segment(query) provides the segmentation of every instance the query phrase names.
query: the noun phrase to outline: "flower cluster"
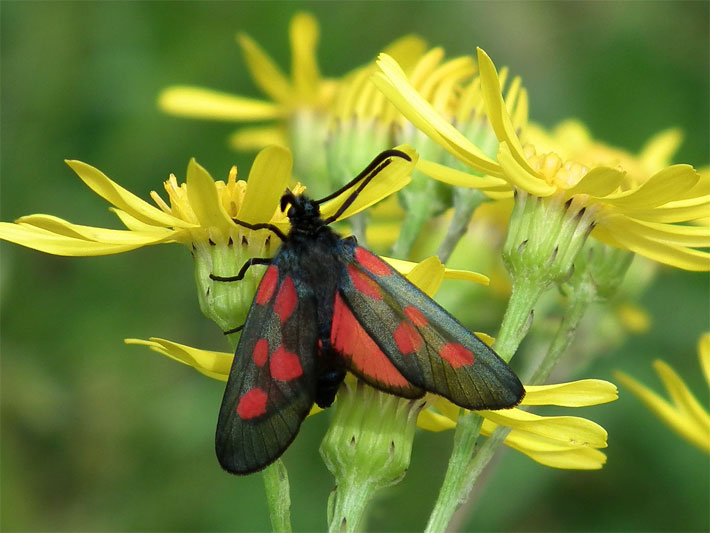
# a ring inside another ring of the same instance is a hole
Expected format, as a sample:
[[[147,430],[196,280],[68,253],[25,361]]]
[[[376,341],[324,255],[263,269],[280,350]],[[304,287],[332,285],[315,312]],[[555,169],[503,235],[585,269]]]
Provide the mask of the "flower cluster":
[[[224,283],[252,258],[272,258],[280,244],[270,227],[287,234],[290,223],[279,202],[285,189],[301,195],[307,181],[309,194],[319,195],[344,184],[378,153],[395,145],[409,159],[393,158],[341,213],[340,208],[353,191],[346,190],[320,205],[322,218],[350,219],[352,233],[382,250],[391,245],[389,263],[432,298],[445,278],[488,285],[488,276],[443,265],[458,246],[472,246],[469,224],[474,215],[485,218],[501,238],[483,235],[484,256],[501,257],[512,282],[501,292],[508,303],[497,339],[479,333],[507,363],[515,356],[524,370],[526,397],[519,408],[469,412],[436,395],[415,401],[384,395],[349,376],[338,397],[335,417],[320,451],[339,485],[329,516],[332,529],[355,529],[374,490],[399,480],[408,466],[415,425],[428,431],[456,430],[454,452],[428,530],[442,530],[499,444],[505,444],[541,464],[555,468],[589,470],[603,467],[608,434],[599,424],[578,416],[541,416],[528,410],[540,406],[578,408],[610,402],[618,397],[614,384],[592,379],[546,384],[591,304],[617,297],[634,256],[689,271],[710,271],[710,224],[710,173],[670,161],[681,139],[678,130],[667,130],[652,138],[638,155],[595,141],[579,121],[568,120],[549,131],[529,121],[528,96],[520,78],[496,67],[485,52],[449,59],[441,48],[431,48],[418,36],[405,36],[386,47],[377,60],[357,67],[340,79],[321,77],[316,57],[319,25],[311,15],[300,13],[290,22],[291,75],[287,77],[258,44],[243,33],[236,37],[253,79],[268,99],[260,100],[189,86],[167,87],[158,98],[162,110],[180,116],[240,122],[272,121],[269,125],[243,127],[230,136],[230,146],[242,150],[259,149],[246,181],[238,180],[235,166],[224,181],[216,181],[194,159],[189,162],[183,184],[173,175],[163,184],[169,200],[151,192],[152,205],[129,192],[95,168],[79,161],[66,161],[84,183],[106,201],[125,229],[96,228],[72,223],[49,215],[30,215],[0,226],[2,239],[55,255],[88,256],[120,253],[155,244],[180,243],[191,249],[201,310],[225,332],[234,347],[264,270],[252,267],[239,283]],[[617,378],[686,438],[708,450],[708,416],[667,364],[655,362],[675,404],[671,405],[622,373]],[[148,348],[224,382],[233,366],[234,352],[207,351],[159,338],[125,340]],[[542,296],[555,286],[564,297],[565,312],[556,331],[546,331],[544,356],[535,361],[518,348],[535,320],[547,312]],[[638,287],[610,319],[642,332],[645,318],[632,303]],[[704,336],[700,351],[707,376],[709,340]],[[462,287],[461,297],[470,309],[474,297]],[[479,435],[487,436],[485,454],[476,448]],[[415,264],[407,259],[437,254]]]

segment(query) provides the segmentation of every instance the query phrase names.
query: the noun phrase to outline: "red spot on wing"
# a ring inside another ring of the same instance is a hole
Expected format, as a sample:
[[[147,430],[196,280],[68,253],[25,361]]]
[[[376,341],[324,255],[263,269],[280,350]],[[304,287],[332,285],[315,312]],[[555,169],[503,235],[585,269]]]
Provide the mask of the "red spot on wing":
[[[364,273],[351,265],[348,265],[347,268],[349,276],[356,290],[365,295],[373,299],[382,299],[382,294],[377,283]]]
[[[264,365],[268,357],[269,351],[269,345],[267,339],[259,339],[255,345],[252,356],[255,364],[260,367]]]
[[[366,269],[373,274],[380,276],[388,276],[392,274],[392,270],[382,259],[363,248],[359,247],[355,249],[355,256],[358,262]]]
[[[278,280],[278,269],[274,266],[270,266],[265,273],[259,286],[255,300],[258,305],[263,305],[272,299]]]
[[[401,388],[410,387],[410,385],[363,328],[341,298],[340,294],[336,293],[331,334],[331,344],[335,350],[351,360],[354,366],[364,374],[376,381],[388,386]]]
[[[268,396],[264,391],[258,388],[252,388],[243,395],[242,395],[236,408],[236,411],[239,417],[244,420],[252,419],[262,415],[266,412],[266,403]]]
[[[303,374],[303,370],[299,358],[297,354],[288,351],[281,345],[271,356],[269,365],[272,378],[282,381],[289,381],[299,377]]]
[[[419,350],[424,341],[416,329],[411,323],[403,321],[395,328],[393,336],[398,349],[403,354],[410,354]]]
[[[410,306],[406,306],[403,310],[405,314],[414,325],[420,327],[425,326],[429,323],[426,318],[416,307]]]
[[[281,320],[282,324],[286,322],[295,308],[297,304],[298,297],[291,277],[287,276],[284,280],[278,293],[275,300],[274,310]]]
[[[474,360],[474,357],[472,352],[460,344],[456,343],[448,343],[443,346],[439,352],[440,356],[448,362],[454,369],[463,366],[467,366],[473,364]]]

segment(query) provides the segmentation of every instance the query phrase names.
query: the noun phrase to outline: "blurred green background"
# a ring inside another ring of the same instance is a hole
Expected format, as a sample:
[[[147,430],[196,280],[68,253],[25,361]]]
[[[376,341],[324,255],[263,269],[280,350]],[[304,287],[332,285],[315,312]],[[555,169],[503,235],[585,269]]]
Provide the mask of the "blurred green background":
[[[88,162],[145,199],[172,171],[182,180],[188,159],[193,156],[220,180],[235,162],[245,177],[253,156],[229,152],[225,141],[234,124],[183,120],[160,114],[154,102],[161,87],[179,83],[202,85],[234,93],[258,96],[233,38],[237,30],[247,31],[285,68],[289,60],[287,29],[291,15],[302,8],[315,13],[321,24],[320,64],[325,75],[339,75],[373,57],[384,45],[402,34],[415,31],[453,56],[484,47],[496,63],[521,75],[530,93],[532,118],[548,127],[571,115],[583,119],[598,138],[633,151],[658,130],[679,125],[687,137],[675,161],[707,166],[709,138],[708,2],[479,2],[198,2],[1,2],[2,221],[33,213],[49,213],[85,224],[119,228],[105,203],[85,188],[61,160],[72,157]],[[213,453],[213,433],[223,385],[140,347],[123,345],[123,338],[158,336],[197,346],[225,349],[219,330],[198,312],[190,256],[182,246],[158,247],[102,258],[59,258],[3,243],[1,260],[2,316],[2,464],[0,529],[7,531],[261,531],[269,529],[261,476],[235,478],[221,472]],[[486,491],[475,491],[471,519],[462,526],[470,531],[708,531],[709,458],[667,430],[628,393],[617,402],[584,412],[609,430],[608,465],[600,472],[571,472],[548,469],[508,450],[486,477]],[[653,358],[664,357],[684,376],[707,406],[708,390],[699,370],[695,342],[708,325],[708,275],[664,270],[640,302],[654,319],[651,331],[602,356],[582,376],[608,379],[617,367],[661,389],[650,365]],[[422,529],[442,478],[452,438],[451,434],[417,434],[409,475],[372,509],[370,531],[406,531]],[[326,414],[308,421],[285,457],[291,478],[294,528],[302,532],[325,529],[325,501],[334,483],[316,451],[329,421]]]

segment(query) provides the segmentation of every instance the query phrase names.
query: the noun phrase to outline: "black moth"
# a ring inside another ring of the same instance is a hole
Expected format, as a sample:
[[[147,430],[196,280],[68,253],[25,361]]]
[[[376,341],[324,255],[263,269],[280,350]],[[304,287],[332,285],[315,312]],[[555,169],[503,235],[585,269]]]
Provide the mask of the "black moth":
[[[403,397],[418,398],[431,391],[466,409],[498,409],[516,406],[524,396],[523,386],[507,364],[463,325],[376,255],[359,246],[354,237],[342,238],[327,226],[345,212],[365,186],[395,158],[412,159],[400,150],[388,150],[379,155],[364,171],[339,191],[317,201],[287,191],[281,199],[281,210],[286,212],[292,226],[286,235],[273,225],[237,223],[251,229],[269,229],[284,242],[272,259],[256,258],[249,260],[235,277],[211,277],[218,281],[239,281],[253,264],[268,264],[242,330],[220,410],[216,434],[216,453],[222,468],[237,475],[259,471],[280,457],[291,443],[314,403],[324,408],[331,405],[347,371],[379,390]],[[333,216],[321,219],[319,205],[350,189],[354,189]]]

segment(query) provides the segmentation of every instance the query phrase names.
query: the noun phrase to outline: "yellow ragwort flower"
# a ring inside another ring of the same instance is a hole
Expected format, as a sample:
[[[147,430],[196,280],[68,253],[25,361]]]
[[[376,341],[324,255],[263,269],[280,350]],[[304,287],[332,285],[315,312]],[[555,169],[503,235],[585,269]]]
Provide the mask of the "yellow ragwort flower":
[[[671,367],[661,360],[655,360],[653,366],[661,379],[670,397],[670,402],[626,374],[621,372],[616,372],[615,376],[622,384],[628,388],[653,412],[666,424],[685,439],[705,452],[710,452],[710,414],[707,403],[703,405],[696,398],[685,383]],[[700,363],[706,381],[710,387],[710,333],[706,333],[700,337],[698,348]],[[705,390],[704,397],[706,401],[708,396]]]
[[[710,178],[700,176],[690,165],[674,165],[659,170],[649,177],[635,175],[633,180],[627,178],[626,170],[594,163],[590,166],[571,160],[565,160],[556,153],[539,153],[533,145],[523,143],[501,92],[501,85],[494,65],[488,56],[479,48],[478,55],[482,93],[488,118],[499,142],[496,160],[492,159],[455,127],[419,94],[393,59],[381,54],[378,64],[381,71],[374,76],[375,83],[413,124],[458,159],[483,177],[456,170],[422,159],[416,167],[432,177],[455,186],[478,188],[493,198],[508,197],[515,191],[540,198],[556,198],[559,205],[571,200],[577,210],[583,210],[594,228],[592,236],[605,243],[683,269],[701,271],[710,270],[710,253],[699,249],[710,247],[710,228],[680,224],[706,216],[710,203]]]
[[[237,169],[233,166],[227,182],[215,181],[193,158],[188,165],[186,182],[179,185],[174,175],[164,184],[171,204],[166,203],[156,192],[150,193],[157,207],[136,196],[113,181],[96,168],[79,161],[66,161],[86,185],[112,205],[111,209],[128,229],[118,230],[78,225],[50,215],[30,215],[19,218],[14,223],[0,222],[0,238],[54,255],[75,256],[92,256],[119,253],[154,244],[179,242],[191,246],[203,243],[224,244],[241,241],[244,236],[263,235],[262,240],[268,240],[268,230],[251,231],[235,223],[232,218],[251,224],[269,223],[288,231],[288,219],[279,207],[279,201],[289,183],[292,160],[290,152],[284,148],[274,146],[263,149],[256,157],[247,182],[237,179]],[[363,210],[406,185],[413,163],[400,158],[395,158],[358,196],[340,218],[345,218]],[[334,213],[349,191],[321,205],[321,213],[325,219]],[[415,160],[417,154],[408,147],[397,147]],[[305,189],[297,184],[292,190],[297,194]]]
[[[204,88],[188,86],[173,86],[162,91],[159,97],[159,105],[165,111],[175,115],[216,120],[247,122],[274,120],[278,121],[274,126],[247,128],[236,132],[231,139],[232,146],[238,149],[258,149],[271,144],[289,146],[287,131],[282,121],[301,114],[301,120],[309,120],[308,114],[316,114],[325,109],[331,104],[336,86],[335,80],[325,79],[320,76],[315,52],[318,41],[319,28],[316,19],[307,13],[297,13],[291,20],[289,31],[291,46],[291,73],[290,80],[259,45],[244,33],[238,33],[237,38],[253,80],[270,100],[261,100],[228,94]]]
[[[227,182],[215,182],[206,170],[192,159],[188,165],[186,182],[179,185],[174,175],[165,184],[169,205],[155,191],[151,195],[158,207],[149,204],[114,182],[94,167],[78,161],[67,162],[88,186],[112,205],[111,209],[125,226],[126,230],[107,229],[78,225],[50,215],[33,215],[22,217],[14,223],[0,222],[0,238],[51,254],[71,256],[88,256],[118,253],[154,244],[179,242],[190,247],[193,253],[198,296],[203,313],[218,324],[223,331],[229,331],[242,322],[264,269],[251,268],[242,283],[232,284],[211,280],[210,275],[233,276],[250,257],[271,257],[280,243],[268,229],[251,230],[233,222],[234,218],[250,224],[269,223],[287,232],[289,225],[286,215],[280,211],[279,201],[291,178],[292,156],[287,149],[271,145],[256,155],[247,183],[236,179],[237,170],[233,167]],[[395,158],[360,194],[340,218],[353,215],[405,186],[417,158],[416,154],[410,147],[399,147],[413,159]],[[333,214],[351,191],[347,191],[320,206],[325,218]],[[298,185],[292,189],[296,194],[304,188]]]
[[[599,449],[607,447],[607,433],[601,426],[585,418],[568,416],[539,416],[518,408],[507,410],[476,412],[485,419],[480,433],[489,437],[500,425],[511,429],[503,443],[541,464],[554,468],[588,470],[601,468],[606,461],[606,455]],[[609,382],[591,379],[567,383],[539,386],[526,386],[526,395],[520,405],[526,406],[550,405],[568,407],[581,407],[601,404],[616,400],[618,396],[616,387]],[[418,424],[421,428],[431,431],[442,431],[456,427],[460,409],[445,399],[437,398],[433,403],[434,409],[425,409],[420,413]]]

